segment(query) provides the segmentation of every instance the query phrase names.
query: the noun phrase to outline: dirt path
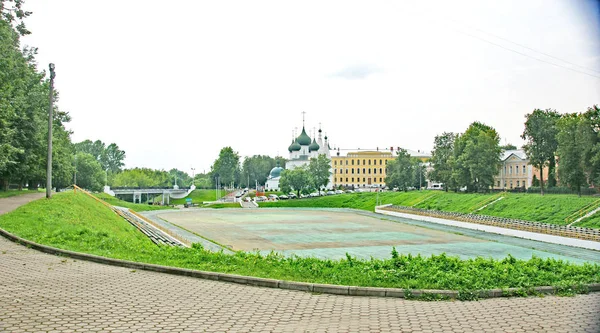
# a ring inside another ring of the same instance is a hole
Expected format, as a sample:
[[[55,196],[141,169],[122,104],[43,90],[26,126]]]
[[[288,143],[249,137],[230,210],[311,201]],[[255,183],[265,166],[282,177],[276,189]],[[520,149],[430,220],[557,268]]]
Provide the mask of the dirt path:
[[[36,192],[38,193],[33,193],[21,195],[14,196],[6,198],[0,198],[0,215],[7,213],[17,208],[22,205],[26,204],[30,202],[44,197],[46,193],[40,192]]]

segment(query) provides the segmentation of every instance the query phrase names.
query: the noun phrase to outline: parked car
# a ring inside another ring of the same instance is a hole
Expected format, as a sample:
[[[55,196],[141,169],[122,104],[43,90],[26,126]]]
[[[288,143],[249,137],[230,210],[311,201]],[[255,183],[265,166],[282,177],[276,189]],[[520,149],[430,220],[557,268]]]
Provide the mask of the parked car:
[[[354,191],[352,190],[346,190],[345,193],[354,193]]]
[[[318,197],[319,195],[319,193],[315,192],[312,193],[311,192],[309,196],[312,197]]]
[[[297,197],[297,195],[293,193],[289,193],[288,197],[291,199],[296,199]]]
[[[336,189],[335,194],[342,194],[345,192],[341,190],[337,190]]]
[[[289,197],[286,195],[280,195],[279,198],[281,200],[287,200]]]
[[[257,196],[256,198],[255,196],[255,201],[259,202],[266,201],[267,201],[267,197],[263,196]]]
[[[310,195],[302,194],[301,193],[300,198],[308,198],[309,196]]]
[[[334,195],[337,194],[333,191],[328,191],[327,190],[326,195]]]

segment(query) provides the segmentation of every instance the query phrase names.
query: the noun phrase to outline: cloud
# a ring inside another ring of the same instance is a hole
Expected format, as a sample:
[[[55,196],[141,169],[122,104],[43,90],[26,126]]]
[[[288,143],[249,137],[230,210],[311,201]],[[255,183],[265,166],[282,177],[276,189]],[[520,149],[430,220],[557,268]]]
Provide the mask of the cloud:
[[[353,80],[359,80],[366,79],[370,76],[377,73],[383,72],[383,70],[375,66],[367,64],[359,64],[355,65],[349,66],[337,72],[330,75],[332,77]]]

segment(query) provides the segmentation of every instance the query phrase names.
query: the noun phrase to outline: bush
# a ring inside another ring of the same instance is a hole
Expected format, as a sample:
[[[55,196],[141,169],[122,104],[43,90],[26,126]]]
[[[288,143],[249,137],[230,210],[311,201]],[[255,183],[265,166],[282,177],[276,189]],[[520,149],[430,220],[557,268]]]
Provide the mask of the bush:
[[[548,188],[544,187],[544,193],[551,194],[578,194],[578,192],[574,191],[567,187],[552,187]],[[582,188],[581,191],[581,195],[594,195],[599,194],[598,189],[592,188]],[[540,193],[540,187],[536,187],[532,186],[527,189],[527,193]]]

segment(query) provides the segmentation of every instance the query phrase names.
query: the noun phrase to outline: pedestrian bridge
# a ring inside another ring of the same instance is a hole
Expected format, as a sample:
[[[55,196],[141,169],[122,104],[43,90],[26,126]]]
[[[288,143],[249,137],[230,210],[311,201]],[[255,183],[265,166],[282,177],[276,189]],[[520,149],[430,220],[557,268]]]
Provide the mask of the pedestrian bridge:
[[[146,201],[153,200],[157,197],[161,197],[161,204],[166,205],[170,204],[170,199],[180,199],[188,196],[195,188],[194,184],[189,188],[180,188],[176,187],[168,188],[125,188],[119,187],[111,189],[110,186],[105,186],[103,192],[115,197],[133,195],[133,203],[142,203],[142,195],[146,197]]]

